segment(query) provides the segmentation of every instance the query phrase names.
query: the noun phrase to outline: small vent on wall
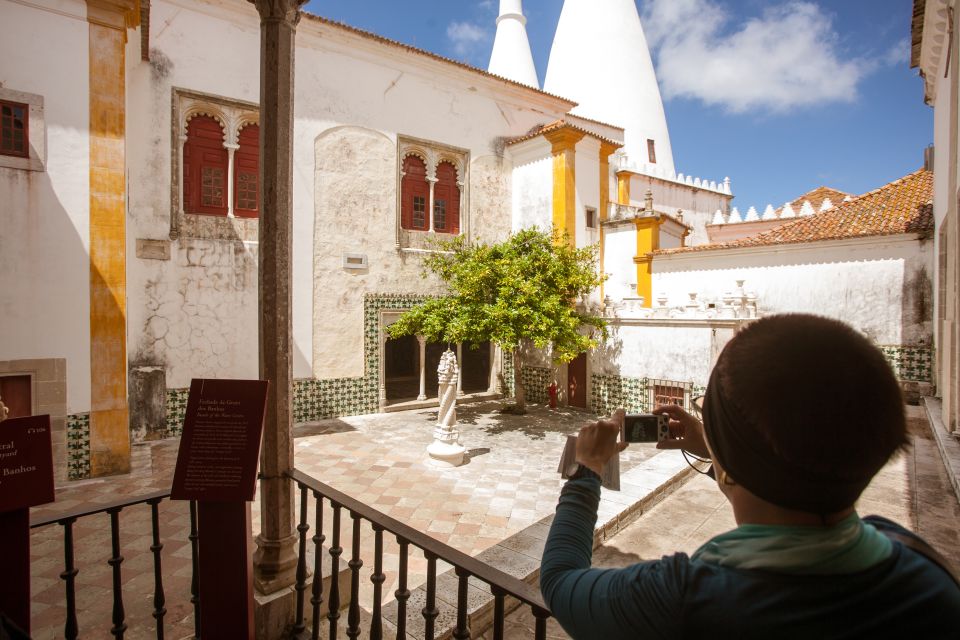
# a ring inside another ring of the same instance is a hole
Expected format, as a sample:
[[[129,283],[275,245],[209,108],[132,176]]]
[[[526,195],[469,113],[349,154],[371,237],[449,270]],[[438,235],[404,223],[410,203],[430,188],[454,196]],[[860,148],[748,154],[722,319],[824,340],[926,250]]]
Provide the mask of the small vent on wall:
[[[344,269],[351,270],[364,270],[368,268],[367,254],[344,253],[342,257],[342,265]]]

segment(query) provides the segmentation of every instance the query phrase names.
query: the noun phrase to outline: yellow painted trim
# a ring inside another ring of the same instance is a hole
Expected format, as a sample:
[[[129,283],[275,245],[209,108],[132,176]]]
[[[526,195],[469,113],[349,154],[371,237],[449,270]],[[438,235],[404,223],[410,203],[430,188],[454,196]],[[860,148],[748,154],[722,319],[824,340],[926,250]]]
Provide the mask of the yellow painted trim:
[[[633,174],[628,171],[618,171],[616,175],[618,183],[618,196],[617,203],[624,205],[629,205],[631,196],[631,178]]]
[[[561,128],[543,135],[551,143],[553,158],[553,228],[561,237],[565,233],[571,246],[576,246],[576,177],[575,173],[576,155],[576,144],[584,137],[586,133],[569,128]]]
[[[127,395],[126,313],[125,152],[125,29],[106,26],[98,19],[89,23],[89,64],[90,220],[89,224],[90,286],[91,403],[90,420],[91,472],[94,476],[126,473],[130,471],[130,440]]]
[[[599,265],[601,277],[605,274],[604,268],[605,262],[605,230],[603,224],[608,218],[610,199],[610,169],[609,156],[623,145],[602,141],[600,146],[599,159],[600,168],[599,175],[599,200]],[[599,288],[600,301],[604,299],[605,293],[604,283],[602,281]]]
[[[644,217],[635,219],[637,242],[637,254],[634,261],[637,266],[637,295],[644,298],[643,306],[652,308],[652,259],[649,254],[659,249],[660,241],[660,226],[662,222],[658,215],[653,217]]]

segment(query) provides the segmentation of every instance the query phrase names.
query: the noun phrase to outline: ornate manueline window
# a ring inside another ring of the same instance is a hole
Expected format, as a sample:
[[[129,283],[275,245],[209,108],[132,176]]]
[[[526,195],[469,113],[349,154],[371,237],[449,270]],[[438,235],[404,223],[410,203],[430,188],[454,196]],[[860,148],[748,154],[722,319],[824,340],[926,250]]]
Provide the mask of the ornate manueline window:
[[[29,157],[29,104],[0,100],[0,154],[18,157]]]
[[[235,189],[235,215],[242,217],[257,217],[259,212],[258,192],[259,182],[259,126],[255,124],[249,124],[241,129],[238,138],[238,147],[235,158]]]
[[[400,172],[399,214],[397,237],[397,247],[401,249],[432,250],[432,234],[447,234],[456,235],[466,231],[462,213],[467,209],[465,188],[468,163],[468,151],[425,141],[400,137],[399,142]]]
[[[187,126],[187,138],[184,146],[183,161],[184,209],[186,213],[214,215],[226,215],[228,211],[227,198],[228,153],[224,145],[224,129],[222,123],[210,115],[199,115],[190,119]]]

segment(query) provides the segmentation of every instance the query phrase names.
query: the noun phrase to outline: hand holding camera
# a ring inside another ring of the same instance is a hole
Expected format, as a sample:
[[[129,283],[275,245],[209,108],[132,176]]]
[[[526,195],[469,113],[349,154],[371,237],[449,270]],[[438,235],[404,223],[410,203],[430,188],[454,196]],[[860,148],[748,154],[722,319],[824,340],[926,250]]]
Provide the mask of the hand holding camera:
[[[702,422],[679,406],[675,405],[664,405],[655,408],[652,414],[669,418],[668,427],[670,436],[657,442],[657,449],[681,449],[701,458],[710,458],[710,453],[706,443]]]

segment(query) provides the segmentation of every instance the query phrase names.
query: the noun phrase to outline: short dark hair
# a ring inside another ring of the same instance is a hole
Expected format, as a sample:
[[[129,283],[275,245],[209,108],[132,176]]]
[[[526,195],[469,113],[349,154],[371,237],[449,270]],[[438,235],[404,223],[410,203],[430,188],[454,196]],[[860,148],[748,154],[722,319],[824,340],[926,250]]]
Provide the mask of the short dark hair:
[[[749,324],[728,343],[716,365],[724,395],[780,458],[821,477],[846,481],[873,477],[894,454],[908,444],[902,392],[893,371],[880,350],[858,331],[841,321],[808,314],[787,314],[766,317]]]

